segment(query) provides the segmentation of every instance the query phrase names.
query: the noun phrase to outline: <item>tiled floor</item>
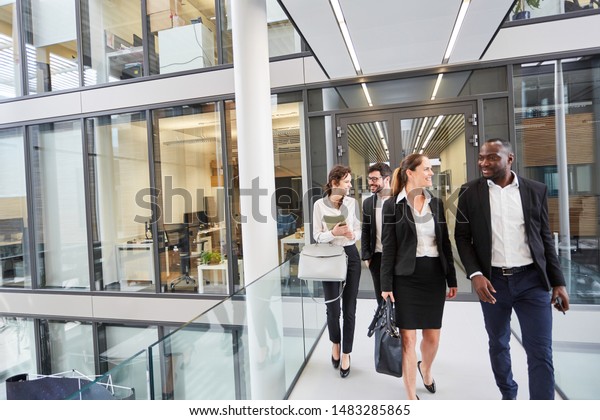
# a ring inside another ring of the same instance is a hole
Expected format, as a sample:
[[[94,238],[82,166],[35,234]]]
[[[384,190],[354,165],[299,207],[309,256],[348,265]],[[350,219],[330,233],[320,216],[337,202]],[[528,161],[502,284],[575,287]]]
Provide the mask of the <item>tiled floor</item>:
[[[449,301],[446,305],[440,347],[433,370],[437,388],[436,394],[431,394],[426,391],[420,379],[417,379],[417,393],[422,400],[499,400],[501,396],[494,382],[487,351],[487,338],[483,324],[483,319],[479,303],[473,302],[457,302]],[[406,398],[402,379],[380,374],[373,369],[373,338],[367,337],[366,333],[376,305],[374,300],[358,300],[357,323],[350,375],[344,379],[332,367],[330,360],[331,345],[325,332],[290,396],[289,400],[397,400]],[[514,378],[519,385],[518,399],[529,399],[526,360],[524,350],[515,338],[511,339]]]

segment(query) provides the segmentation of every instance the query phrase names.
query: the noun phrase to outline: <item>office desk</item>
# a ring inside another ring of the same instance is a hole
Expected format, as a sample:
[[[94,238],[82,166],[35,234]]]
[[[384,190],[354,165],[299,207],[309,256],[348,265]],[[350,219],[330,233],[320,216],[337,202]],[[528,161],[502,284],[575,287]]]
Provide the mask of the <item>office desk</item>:
[[[153,246],[151,241],[146,243],[123,243],[117,245],[117,272],[119,281],[134,282],[144,282],[155,283],[154,273]]]

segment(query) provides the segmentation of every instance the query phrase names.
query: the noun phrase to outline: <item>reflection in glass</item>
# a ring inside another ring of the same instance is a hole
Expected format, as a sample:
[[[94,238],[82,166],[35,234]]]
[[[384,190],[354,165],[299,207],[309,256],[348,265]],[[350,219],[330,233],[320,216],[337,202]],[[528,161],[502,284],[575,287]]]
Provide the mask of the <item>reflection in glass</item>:
[[[27,214],[27,198],[25,176],[24,142],[21,128],[0,130],[0,286],[9,287],[27,288],[31,287],[31,279],[29,271],[28,227]]]
[[[137,1],[131,2],[109,2],[98,0],[87,0],[82,2],[81,13],[82,17],[84,81],[86,86],[143,76],[143,49],[142,42],[143,38],[141,16],[141,3]]]
[[[35,225],[36,265],[39,286],[43,288],[68,288],[89,289],[89,278],[87,237],[81,129],[80,121],[68,121],[29,126],[29,135],[31,139],[31,157],[33,196],[33,206]]]
[[[0,348],[2,348],[2,361],[0,361],[0,400],[6,399],[6,379],[15,375],[26,374],[31,375],[37,373],[34,326],[34,321],[30,319],[15,317],[0,317]]]
[[[600,212],[598,205],[597,166],[600,125],[597,116],[597,96],[593,93],[598,90],[597,61],[588,57],[575,57],[569,59],[514,65],[516,148],[520,157],[516,162],[518,172],[548,185],[548,205],[551,231],[560,239],[564,233],[562,229],[568,226],[569,238],[558,243],[572,303],[600,303],[600,235],[597,222]],[[556,106],[554,90],[556,65],[561,67],[564,86],[564,106]],[[566,142],[566,170],[561,170],[557,139]],[[559,202],[563,198],[568,204],[568,214],[560,210]],[[558,124],[564,125],[564,138],[556,133]],[[568,188],[561,190],[561,179],[566,179]],[[560,223],[566,219],[565,225]]]
[[[227,144],[227,155],[228,177],[227,182],[229,190],[229,198],[231,230],[230,236],[231,240],[232,259],[233,273],[233,281],[234,291],[238,291],[244,286],[243,267],[242,216],[241,217],[239,174],[239,166],[237,138],[237,122],[234,101],[225,101],[225,120]]]
[[[215,103],[170,108],[154,111],[153,124],[158,141],[154,144],[157,181],[159,211],[157,228],[159,232],[158,242],[160,262],[161,289],[166,292],[227,294],[229,289],[229,269],[226,237],[224,174],[220,125],[220,116]]]
[[[95,372],[93,339],[92,334],[92,324],[76,321],[63,321],[41,320],[40,325],[42,340],[40,344],[42,353],[50,356],[44,360],[41,374],[50,375],[48,374],[68,373],[73,371],[88,376],[93,376]]]
[[[104,331],[105,342],[101,340],[101,345],[105,348],[100,350],[100,357],[101,371],[105,372],[115,367],[123,362],[142,349],[146,348],[158,340],[157,328],[152,326],[148,327],[138,327],[107,325],[99,327]],[[135,399],[143,400],[148,399],[147,391],[146,370],[147,366],[143,359],[136,363],[130,363],[126,364],[120,369],[116,369],[111,376],[111,380],[115,383],[126,383],[129,388],[133,388],[135,393]]]
[[[75,2],[71,0],[40,1],[36,0],[24,0],[23,19],[26,35],[27,71],[29,94],[48,92],[74,88],[79,86],[79,69],[77,47],[77,36]]]
[[[86,121],[86,136],[88,144],[89,167],[91,183],[90,191],[94,209],[92,227],[95,284],[97,290],[154,292],[156,284],[154,270],[153,245],[151,233],[149,206],[142,207],[138,195],[149,191],[148,145],[145,113],[135,113],[91,118]]]
[[[300,123],[303,119],[303,107],[298,94],[278,94],[273,102],[272,111],[272,119],[275,169],[275,200],[277,225],[280,254],[280,261],[287,260],[299,252],[305,241],[304,231],[302,173],[302,160],[301,145],[304,141],[304,131],[300,127]]]
[[[282,9],[277,0],[266,0],[267,12],[267,20],[269,51],[269,57],[274,57],[297,53],[301,52],[301,39],[299,35],[285,13]],[[221,3],[221,34],[223,53],[223,64],[233,63],[232,26],[230,16],[231,4],[231,0],[219,0]]]
[[[22,95],[21,80],[21,63],[19,50],[17,8],[14,1],[4,2],[0,6],[0,99],[11,98]]]

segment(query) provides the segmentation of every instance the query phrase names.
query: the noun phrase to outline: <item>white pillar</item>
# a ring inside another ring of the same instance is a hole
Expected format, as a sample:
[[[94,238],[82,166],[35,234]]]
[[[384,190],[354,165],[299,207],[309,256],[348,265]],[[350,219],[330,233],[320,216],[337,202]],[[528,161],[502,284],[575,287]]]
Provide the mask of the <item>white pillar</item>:
[[[279,264],[277,226],[274,216],[275,178],[272,127],[266,0],[231,0],[231,10],[235,89],[241,214],[242,218],[244,277],[246,285],[271,271],[256,284],[250,285],[246,291],[246,309],[248,316],[248,330],[250,381],[250,398],[254,400],[280,399],[285,388],[285,368],[284,364],[281,295],[281,277],[277,271],[271,272]]]
[[[561,60],[557,60],[555,66],[555,119],[556,141],[557,166],[559,186],[559,220],[560,230],[559,234],[561,247],[562,250],[561,255],[568,260],[571,260],[569,213],[569,194],[568,171],[568,166],[566,136],[566,123],[564,97],[564,86]]]
[[[274,164],[271,111],[269,63],[266,6],[266,0],[231,0],[231,7],[236,110],[241,213],[245,220],[242,224],[243,244],[244,278],[246,283],[253,281],[278,265],[277,227],[272,210],[272,199],[275,193]]]

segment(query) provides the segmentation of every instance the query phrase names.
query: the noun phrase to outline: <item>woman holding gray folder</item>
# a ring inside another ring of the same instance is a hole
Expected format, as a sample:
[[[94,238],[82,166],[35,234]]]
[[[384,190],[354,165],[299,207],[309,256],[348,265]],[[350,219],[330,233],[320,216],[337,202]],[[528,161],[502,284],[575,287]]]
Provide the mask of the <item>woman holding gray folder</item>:
[[[350,190],[352,177],[350,168],[342,165],[336,165],[330,170],[324,196],[315,202],[313,210],[313,237],[317,243],[328,243],[343,246],[348,258],[348,266],[345,286],[339,300],[341,284],[337,282],[323,282],[324,296],[326,301],[328,330],[332,348],[331,361],[334,369],[338,369],[342,378],[348,377],[350,370],[350,354],[352,350],[354,337],[357,299],[361,270],[360,256],[355,244],[360,238],[361,232],[359,206],[356,200],[348,195]],[[340,328],[340,316],[343,312],[343,326]]]

